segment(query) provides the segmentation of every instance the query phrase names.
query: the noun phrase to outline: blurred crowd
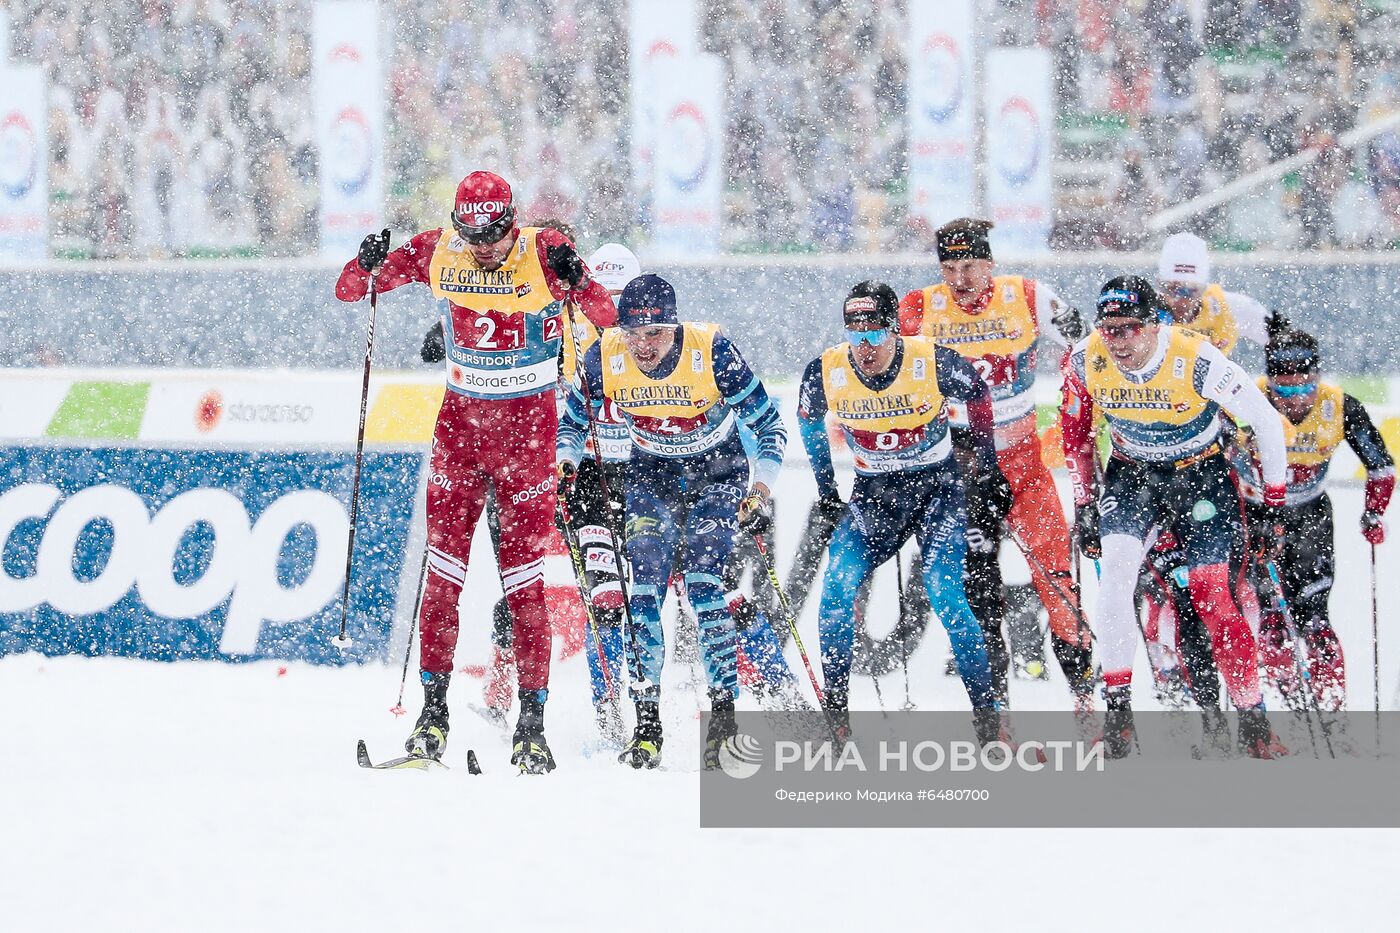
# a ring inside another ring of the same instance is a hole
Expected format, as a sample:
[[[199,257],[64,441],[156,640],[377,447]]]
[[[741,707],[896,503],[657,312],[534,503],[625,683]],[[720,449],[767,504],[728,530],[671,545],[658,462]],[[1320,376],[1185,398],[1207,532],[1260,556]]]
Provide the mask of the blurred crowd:
[[[1400,0],[980,0],[988,44],[1046,46],[1054,55],[1058,109],[1054,246],[1067,249],[1133,249],[1144,243],[1143,219],[1263,165],[1311,148],[1321,153],[1309,165],[1199,216],[1193,225],[1223,246],[1288,248],[1400,246],[1400,135],[1394,129],[1348,151],[1337,144],[1347,130],[1400,108]],[[107,258],[195,255],[304,255],[316,250],[317,158],[311,123],[310,0],[11,0],[11,56],[44,65],[49,79],[51,224],[55,254]],[[628,155],[626,0],[443,0],[435,5],[383,0],[385,37],[389,44],[388,222],[401,232],[441,225],[457,179],[475,167],[490,167],[516,182],[526,217],[567,217],[591,239],[631,237],[639,220]],[[905,4],[822,0],[705,0],[701,5],[701,43],[728,65],[724,244],[731,251],[920,249],[927,232],[905,215]]]

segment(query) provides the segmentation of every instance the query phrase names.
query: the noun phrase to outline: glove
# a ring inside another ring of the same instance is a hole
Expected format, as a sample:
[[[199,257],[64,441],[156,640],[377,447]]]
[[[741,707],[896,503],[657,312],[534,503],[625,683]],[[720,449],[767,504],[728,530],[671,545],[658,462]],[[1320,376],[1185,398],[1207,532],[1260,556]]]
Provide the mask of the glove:
[[[992,466],[978,472],[975,487],[975,493],[986,502],[990,509],[990,515],[997,522],[1004,520],[1014,505],[1014,496],[1011,486],[999,467]]]
[[[1361,530],[1364,538],[1372,545],[1378,545],[1383,543],[1385,539],[1385,525],[1380,513],[1373,511],[1364,511],[1361,517]]]
[[[373,274],[383,265],[389,252],[390,230],[386,227],[380,235],[371,234],[365,237],[360,246],[358,257],[358,263],[363,271]]]
[[[572,245],[566,243],[548,246],[546,250],[546,262],[555,275],[571,289],[578,289],[587,281],[588,273],[585,264]]]
[[[557,487],[557,494],[561,497],[572,497],[577,479],[577,466],[570,461],[561,461],[556,465]]]
[[[1248,530],[1252,550],[1264,559],[1276,559],[1281,557],[1284,528],[1280,520],[1280,514],[1275,507],[1253,503],[1246,505],[1246,516],[1249,526]]]
[[[834,526],[844,515],[846,508],[846,504],[840,497],[839,492],[833,489],[827,492],[820,493],[816,505],[818,515],[827,523]]]
[[[1088,559],[1099,559],[1102,555],[1102,547],[1099,526],[1100,517],[1098,503],[1092,500],[1076,507],[1075,515],[1074,536],[1079,551]]]
[[[1264,487],[1264,505],[1271,508],[1282,508],[1286,502],[1286,484],[1282,483],[1266,483]]]
[[[1052,306],[1054,313],[1051,318],[1051,322],[1067,340],[1073,345],[1088,335],[1088,329],[1079,310],[1072,306],[1056,300]]]
[[[766,535],[772,529],[772,518],[767,499],[759,493],[751,492],[740,501],[738,512],[738,520],[741,528],[752,535],[759,536]]]

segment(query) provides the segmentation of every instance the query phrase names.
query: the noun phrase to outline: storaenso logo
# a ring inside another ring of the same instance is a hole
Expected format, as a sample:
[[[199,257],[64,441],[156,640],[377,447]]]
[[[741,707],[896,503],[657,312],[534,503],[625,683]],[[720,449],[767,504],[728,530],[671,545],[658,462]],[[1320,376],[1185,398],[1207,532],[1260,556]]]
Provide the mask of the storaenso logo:
[[[90,616],[115,607],[134,587],[150,612],[170,619],[198,618],[227,602],[227,613],[218,649],[226,655],[254,654],[264,623],[292,622],[313,615],[338,594],[344,571],[343,554],[349,524],[343,504],[319,490],[296,490],[274,499],[254,522],[242,502],[227,490],[196,488],[173,497],[152,514],[143,498],[125,486],[97,484],[64,498],[56,486],[38,483],[18,486],[0,495],[0,553],[6,549],[20,523],[45,521],[30,575],[15,575],[10,565],[0,565],[0,614],[27,612],[46,605],[68,616]],[[289,587],[279,579],[278,560],[288,536],[303,526],[315,536],[315,554],[304,577]],[[175,571],[177,553],[191,531],[201,525],[212,530],[213,542],[204,571],[193,581],[179,580]],[[76,567],[81,542],[98,523],[110,527],[110,552],[93,567]]]

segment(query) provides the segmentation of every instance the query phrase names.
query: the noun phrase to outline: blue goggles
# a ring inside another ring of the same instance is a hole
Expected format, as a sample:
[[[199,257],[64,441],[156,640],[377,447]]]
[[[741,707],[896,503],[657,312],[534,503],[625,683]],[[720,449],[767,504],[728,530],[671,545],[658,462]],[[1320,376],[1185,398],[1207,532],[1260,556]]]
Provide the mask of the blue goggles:
[[[1312,393],[1316,391],[1317,385],[1314,381],[1308,383],[1293,385],[1284,385],[1270,384],[1271,390],[1280,397],[1291,398],[1304,396]]]
[[[886,327],[869,331],[857,331],[846,328],[846,335],[851,345],[855,346],[863,344],[873,347],[882,345],[890,336],[890,332]]]

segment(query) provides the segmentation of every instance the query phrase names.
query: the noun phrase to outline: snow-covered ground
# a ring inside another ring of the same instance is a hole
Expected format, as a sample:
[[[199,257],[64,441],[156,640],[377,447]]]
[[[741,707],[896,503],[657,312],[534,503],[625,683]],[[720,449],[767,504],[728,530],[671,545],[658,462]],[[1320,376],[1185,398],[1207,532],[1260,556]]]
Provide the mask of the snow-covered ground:
[[[486,774],[363,771],[354,766],[355,739],[365,737],[375,757],[393,756],[411,724],[388,713],[398,691],[398,665],[336,670],[305,666],[180,664],[27,655],[0,659],[0,931],[383,930],[387,929],[552,930],[1181,929],[1183,923],[1227,930],[1383,929],[1393,920],[1392,882],[1400,838],[1394,831],[699,830],[695,692],[677,685],[687,666],[669,666],[667,770],[637,774],[586,750],[592,734],[583,661],[576,657],[557,664],[547,724],[560,769],[545,779],[513,775],[505,738],[461,706],[479,698],[480,681],[459,674],[448,761],[461,765],[466,747],[476,748]],[[1370,709],[1371,657],[1368,556],[1355,529],[1360,490],[1334,489],[1341,550],[1333,610],[1349,661],[1353,708]],[[947,639],[937,630],[913,658],[913,697],[921,708],[964,708],[959,682],[940,673]],[[481,663],[486,654],[485,610],[499,593],[487,550],[478,550],[467,590],[482,601],[466,607],[459,664]],[[1400,636],[1389,623],[1400,603],[1400,580],[1382,572],[1382,705],[1391,709]],[[1020,708],[1062,708],[1068,697],[1057,670],[1051,683],[1012,682]],[[803,510],[811,481],[796,469],[784,473],[785,513]],[[893,617],[888,581],[878,587],[871,618]],[[873,685],[860,678],[853,705],[875,709]],[[1152,705],[1141,651],[1137,679],[1142,706]],[[898,673],[884,679],[885,697],[903,696]],[[809,649],[818,641],[810,608],[802,628]]]

